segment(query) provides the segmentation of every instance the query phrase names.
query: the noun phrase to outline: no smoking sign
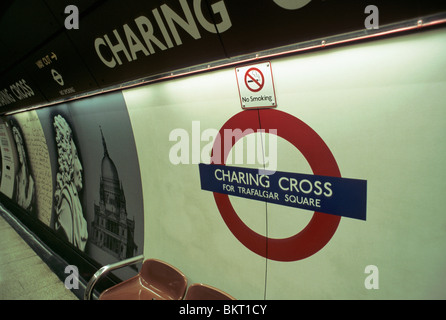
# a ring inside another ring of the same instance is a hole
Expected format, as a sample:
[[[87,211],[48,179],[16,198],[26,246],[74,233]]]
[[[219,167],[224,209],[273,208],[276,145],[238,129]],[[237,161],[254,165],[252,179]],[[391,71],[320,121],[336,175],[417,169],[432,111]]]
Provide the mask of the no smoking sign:
[[[240,67],[236,67],[236,74],[241,104],[243,109],[270,108],[277,106],[272,73],[271,63],[269,62],[262,63]]]

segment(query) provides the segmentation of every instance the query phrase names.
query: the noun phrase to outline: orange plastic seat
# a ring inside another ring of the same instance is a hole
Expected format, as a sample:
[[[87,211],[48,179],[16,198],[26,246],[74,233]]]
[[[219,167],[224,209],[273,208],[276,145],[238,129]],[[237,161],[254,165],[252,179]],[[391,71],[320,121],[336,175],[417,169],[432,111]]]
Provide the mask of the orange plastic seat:
[[[139,274],[104,291],[98,299],[103,300],[182,300],[185,294],[187,286],[187,279],[181,271],[165,262],[155,259],[147,259],[143,263]]]
[[[188,290],[185,297],[185,300],[236,300],[232,296],[221,290],[211,286],[204,284],[195,283],[189,286]]]

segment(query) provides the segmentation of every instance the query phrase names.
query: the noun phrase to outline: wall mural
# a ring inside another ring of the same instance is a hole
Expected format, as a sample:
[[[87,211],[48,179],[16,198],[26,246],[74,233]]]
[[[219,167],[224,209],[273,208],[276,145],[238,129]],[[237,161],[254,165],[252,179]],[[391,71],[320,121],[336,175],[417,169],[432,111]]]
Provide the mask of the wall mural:
[[[86,243],[88,239],[87,223],[84,217],[79,195],[83,187],[82,178],[82,164],[78,153],[76,143],[74,142],[72,130],[63,116],[57,114],[54,118],[55,137],[57,148],[57,156],[58,170],[56,174],[56,183],[54,195],[55,202],[54,209],[54,229],[64,238],[82,251],[84,251]]]
[[[104,154],[102,159],[99,195],[100,199],[99,202],[94,204],[94,219],[91,223],[92,237],[92,241],[95,245],[119,259],[125,259],[134,256],[138,248],[134,239],[135,221],[128,218],[124,189],[116,167],[108,152],[105,138],[101,129]]]
[[[30,215],[48,225],[51,219],[52,197],[52,189],[53,185],[51,179],[52,174],[46,142],[39,119],[35,111],[32,111],[24,113],[20,113],[3,119],[1,136],[2,154],[3,168],[1,192],[15,202],[21,207]]]
[[[29,159],[26,145],[20,127],[11,120],[11,126],[18,157],[18,165],[16,169],[15,181],[14,185],[13,200],[20,206],[30,213],[34,213],[35,209],[35,182],[31,168],[29,164]]]
[[[142,254],[144,237],[143,206],[139,166],[132,130],[125,103],[120,92],[22,113],[6,117],[0,125],[0,133],[3,137],[2,146],[2,178],[7,177],[8,151],[12,162],[8,167],[14,174],[5,178],[1,191],[19,205],[28,213],[55,231],[59,237],[102,265]],[[135,271],[124,270],[116,274],[123,277]]]

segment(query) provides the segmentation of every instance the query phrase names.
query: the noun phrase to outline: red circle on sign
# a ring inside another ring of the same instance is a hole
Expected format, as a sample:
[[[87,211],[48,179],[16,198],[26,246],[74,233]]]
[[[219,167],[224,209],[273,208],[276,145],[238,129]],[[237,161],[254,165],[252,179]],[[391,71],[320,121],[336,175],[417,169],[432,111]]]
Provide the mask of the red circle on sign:
[[[248,70],[245,74],[244,80],[245,82],[246,87],[251,91],[253,92],[257,92],[261,90],[263,87],[265,82],[263,74],[258,68],[253,67],[253,68],[248,69]],[[260,81],[253,76],[253,75],[249,73],[253,71],[256,72],[260,75],[261,79],[261,81]],[[249,84],[250,82],[254,82],[255,84],[254,86],[258,85],[258,88],[252,88]]]
[[[268,130],[273,129],[277,130],[277,135],[283,138],[295,146],[305,157],[315,175],[341,177],[337,163],[328,147],[319,135],[307,125],[296,117],[281,111],[272,109],[264,110],[249,110],[240,112],[228,120],[221,128],[213,146],[211,164],[225,164],[229,152],[236,142],[248,133],[252,133],[251,129],[255,131],[260,129],[258,115],[263,129]],[[313,217],[305,228],[295,235],[288,238],[278,239],[267,238],[253,231],[239,218],[232,205],[228,195],[214,192],[214,198],[223,220],[236,238],[250,250],[266,258],[279,261],[294,261],[304,259],[314,254],[323,248],[330,240],[334,234],[339,224],[341,216],[332,215],[314,211]],[[234,141],[224,143],[224,131],[229,129],[236,133]],[[225,144],[230,144],[231,148],[224,148]]]

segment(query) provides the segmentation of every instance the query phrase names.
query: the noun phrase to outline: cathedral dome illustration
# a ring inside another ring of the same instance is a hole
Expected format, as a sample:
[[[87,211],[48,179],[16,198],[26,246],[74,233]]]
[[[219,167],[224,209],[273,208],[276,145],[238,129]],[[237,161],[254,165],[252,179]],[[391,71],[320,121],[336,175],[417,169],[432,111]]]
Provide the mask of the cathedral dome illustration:
[[[119,179],[118,172],[115,165],[113,161],[109,156],[105,145],[104,147],[105,150],[104,155],[102,160],[101,169],[101,174],[103,179],[106,179],[119,182]]]
[[[128,218],[125,195],[122,183],[119,179],[118,170],[110,156],[107,147],[102,128],[100,128],[104,153],[102,158],[99,194],[99,203],[94,203],[94,219],[91,225],[93,231],[92,238],[92,243],[119,259],[123,259],[131,257],[136,253],[137,247],[134,241],[134,235],[135,221]]]

